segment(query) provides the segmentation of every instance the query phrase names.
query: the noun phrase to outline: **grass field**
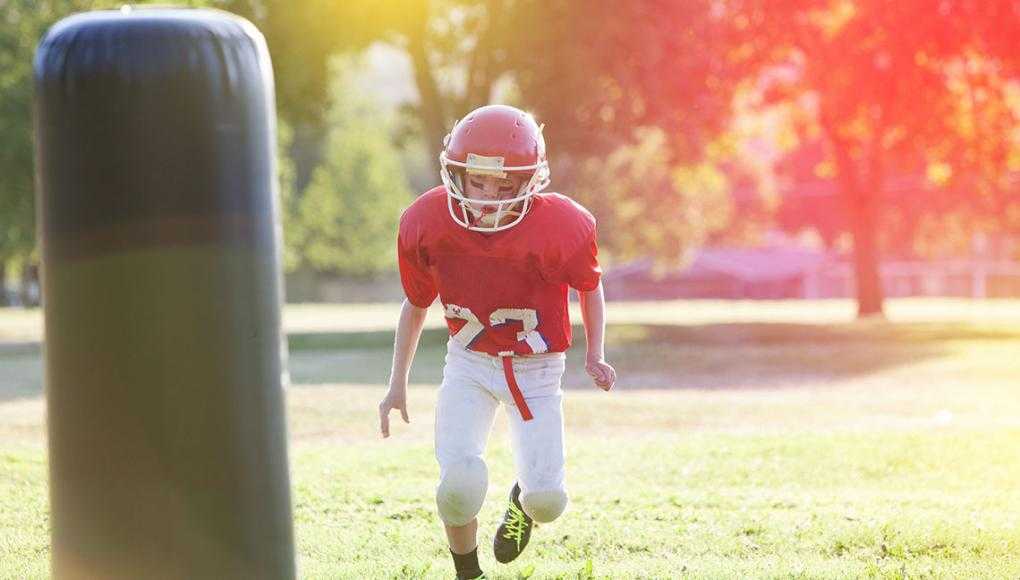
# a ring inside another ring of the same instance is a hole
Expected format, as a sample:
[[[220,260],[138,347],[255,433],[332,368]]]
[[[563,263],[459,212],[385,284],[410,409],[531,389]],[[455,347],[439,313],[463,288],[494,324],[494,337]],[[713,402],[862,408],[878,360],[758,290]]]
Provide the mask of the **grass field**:
[[[570,508],[558,521],[537,528],[525,556],[509,566],[496,565],[488,547],[512,478],[505,417],[498,415],[488,454],[492,487],[480,518],[480,557],[490,578],[1020,578],[1020,303],[910,300],[890,302],[890,322],[853,322],[849,302],[611,304],[608,353],[620,372],[619,390],[605,394],[588,385],[580,365],[583,343],[574,348],[565,377]],[[450,578],[454,575],[432,499],[438,471],[432,455],[431,434],[435,387],[440,378],[444,336],[434,315],[413,369],[409,424],[396,423],[390,440],[379,439],[375,408],[384,391],[395,306],[383,305],[370,308],[299,306],[287,310],[292,385],[287,394],[298,563],[303,578]],[[48,575],[46,461],[38,313],[0,310],[0,578],[34,578]]]

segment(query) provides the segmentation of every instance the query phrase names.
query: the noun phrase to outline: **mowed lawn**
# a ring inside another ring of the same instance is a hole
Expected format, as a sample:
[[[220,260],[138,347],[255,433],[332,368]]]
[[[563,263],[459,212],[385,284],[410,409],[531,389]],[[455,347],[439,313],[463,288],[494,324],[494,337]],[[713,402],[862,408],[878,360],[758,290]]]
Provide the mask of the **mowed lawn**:
[[[612,304],[608,354],[621,373],[619,388],[608,395],[589,385],[581,369],[582,340],[568,361],[566,401],[570,508],[558,521],[538,527],[523,558],[507,567],[495,563],[489,548],[513,474],[505,417],[498,415],[488,454],[491,488],[480,519],[481,561],[490,578],[1020,578],[1020,306],[1017,302],[891,301],[889,322],[852,322],[852,305],[845,302]],[[432,453],[432,415],[442,362],[444,334],[435,315],[414,365],[409,426],[396,419],[390,440],[379,439],[376,410],[388,371],[395,306],[365,307],[298,306],[287,309],[292,385],[287,393],[298,562],[303,578],[452,578],[453,570],[432,498],[438,471]],[[45,436],[37,313],[0,311],[0,391],[0,578],[46,577],[49,571]]]

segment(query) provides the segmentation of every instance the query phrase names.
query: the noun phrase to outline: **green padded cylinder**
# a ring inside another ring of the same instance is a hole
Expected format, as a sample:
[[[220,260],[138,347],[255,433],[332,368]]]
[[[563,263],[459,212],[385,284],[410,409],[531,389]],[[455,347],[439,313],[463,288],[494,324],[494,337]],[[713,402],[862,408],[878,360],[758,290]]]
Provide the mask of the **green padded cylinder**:
[[[54,25],[40,43],[35,62],[38,197],[44,303],[53,571],[55,578],[294,578],[295,570],[282,378],[286,351],[281,328],[280,228],[275,165],[275,112],[271,66],[263,37],[248,21],[217,11],[162,9],[77,14]]]

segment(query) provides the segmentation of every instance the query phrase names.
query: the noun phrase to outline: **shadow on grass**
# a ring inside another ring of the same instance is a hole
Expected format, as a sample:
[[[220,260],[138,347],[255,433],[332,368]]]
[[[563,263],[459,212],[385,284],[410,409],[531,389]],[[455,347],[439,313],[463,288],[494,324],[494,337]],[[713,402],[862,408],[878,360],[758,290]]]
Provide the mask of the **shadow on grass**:
[[[926,361],[957,355],[951,346],[955,342],[1001,342],[1020,341],[1020,329],[959,323],[926,323],[898,324],[882,322],[854,322],[842,324],[737,323],[694,325],[614,325],[607,329],[607,354],[621,377],[619,388],[666,389],[742,389],[817,386],[876,374]],[[583,333],[579,333],[580,340],[569,357],[571,363],[563,384],[568,388],[591,387],[587,377],[576,371],[583,366]]]
[[[693,325],[640,325],[630,324],[610,326],[607,332],[607,341],[619,344],[637,343],[688,343],[712,345],[747,344],[764,345],[793,343],[804,344],[833,343],[853,345],[861,342],[895,344],[940,343],[959,340],[980,341],[1020,340],[1020,328],[1006,326],[980,325],[965,323],[915,323],[853,322],[840,324],[736,323]]]
[[[905,324],[859,322],[821,325],[772,323],[743,323],[692,325],[611,325],[607,330],[607,354],[621,376],[618,389],[715,389],[796,387],[852,379],[955,354],[951,344],[958,341],[987,343],[1020,342],[1020,328],[962,323],[927,323]],[[293,334],[289,336],[289,368],[293,384],[356,383],[386,385],[392,357],[393,331]],[[39,344],[0,345],[0,401],[39,396],[42,392],[42,362]],[[442,328],[424,330],[411,374],[411,383],[437,384],[441,381],[447,331]],[[583,327],[574,326],[575,345],[568,354],[565,388],[593,388],[583,370],[585,347]]]
[[[1020,329],[957,323],[900,324],[859,322],[833,325],[766,323],[746,323],[691,325],[611,325],[607,330],[607,355],[622,377],[619,388],[665,389],[688,388],[706,389],[795,387],[808,384],[815,385],[868,375],[954,354],[949,344],[956,341],[983,342],[1020,341]],[[384,384],[389,370],[393,332],[374,332],[291,335],[290,340],[292,376],[296,384],[347,382]],[[425,330],[411,375],[411,382],[436,384],[441,381],[443,357],[447,337],[445,329]],[[583,327],[574,326],[575,345],[568,354],[565,388],[593,388],[583,370],[585,347]]]

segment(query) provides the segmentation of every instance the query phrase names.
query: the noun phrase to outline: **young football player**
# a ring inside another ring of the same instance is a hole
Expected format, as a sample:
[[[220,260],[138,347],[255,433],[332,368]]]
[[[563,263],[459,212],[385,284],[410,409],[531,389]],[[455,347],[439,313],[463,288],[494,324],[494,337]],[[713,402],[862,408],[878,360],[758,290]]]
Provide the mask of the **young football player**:
[[[561,378],[572,333],[568,311],[568,287],[578,290],[587,343],[586,370],[598,388],[609,391],[617,377],[604,355],[604,301],[597,255],[595,219],[584,207],[559,193],[538,193],[550,183],[542,129],[528,113],[505,105],[480,107],[458,122],[446,139],[440,162],[443,185],[422,194],[401,216],[397,242],[400,275],[406,295],[397,327],[389,389],[379,408],[382,437],[389,437],[389,411],[397,409],[408,422],[406,395],[409,368],[419,339],[427,309],[438,296],[442,302],[450,335],[435,416],[435,452],[441,473],[435,497],[459,579],[483,577],[477,554],[477,518],[489,485],[484,453],[497,406],[504,404],[508,416],[517,477],[509,493],[508,508],[493,540],[495,558],[504,564],[515,559],[527,545],[534,522],[553,522],[566,508]]]

